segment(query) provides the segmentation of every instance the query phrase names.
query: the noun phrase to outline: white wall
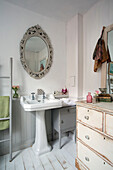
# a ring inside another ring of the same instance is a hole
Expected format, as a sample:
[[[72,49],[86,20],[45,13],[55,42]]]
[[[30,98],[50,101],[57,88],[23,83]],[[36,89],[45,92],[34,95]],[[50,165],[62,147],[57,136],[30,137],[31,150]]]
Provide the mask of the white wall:
[[[76,66],[77,62],[76,60],[78,51],[77,50],[77,45],[78,47],[77,40],[77,36],[78,38],[77,34],[78,30],[77,25],[77,15],[70,20],[68,22],[66,26],[66,34],[67,50],[67,74],[66,72],[67,78],[67,86],[69,90],[69,96],[77,98],[77,94],[76,81],[75,83],[76,79],[76,75],[77,73]]]
[[[88,92],[89,91],[93,92],[91,93],[93,94],[101,85],[101,71],[99,70],[95,74],[94,70],[93,72],[94,62],[92,58],[94,49],[98,39],[101,33],[103,26],[107,26],[113,24],[113,0],[101,0],[97,3],[84,15],[83,20],[83,26],[84,38],[83,36],[84,42],[83,40],[84,48],[83,47],[84,53],[83,55],[84,59],[84,81],[83,90],[84,98]]]
[[[65,23],[59,21],[54,19],[45,17],[32,12],[10,4],[5,2],[0,1],[0,39],[1,37],[0,46],[0,75],[6,74],[9,67],[9,57],[13,55],[14,61],[14,73],[13,80],[14,84],[21,85],[21,94],[25,93],[29,93],[36,90],[38,88],[44,89],[47,93],[55,90],[59,90],[65,86],[67,76],[67,86],[70,91],[70,95],[73,97],[77,97],[78,90],[81,91],[82,89],[84,98],[89,90],[93,93],[100,87],[101,83],[101,72],[100,70],[96,73],[93,72],[94,62],[92,58],[93,52],[97,41],[100,35],[103,26],[107,26],[113,23],[113,0],[101,0],[97,3],[83,16],[83,73],[83,90],[82,86],[77,90],[77,83],[78,79],[81,75],[77,71],[76,67],[78,64],[78,59],[79,59],[79,69],[81,61],[82,63],[82,58],[79,58],[78,57],[78,52],[80,52],[78,45],[78,30],[79,24],[77,16],[73,17],[67,24],[66,31],[65,33]],[[54,56],[53,63],[52,67],[47,75],[43,78],[39,80],[36,80],[30,77],[23,68],[20,62],[19,45],[21,39],[22,39],[23,35],[28,28],[38,23],[47,33],[51,40],[54,50]],[[65,34],[66,32],[67,44],[67,72],[66,69],[66,53]],[[75,87],[70,86],[73,75],[75,78]]]
[[[67,24],[66,37],[67,35],[67,85],[70,90],[70,96],[73,97],[78,98],[78,99],[83,97],[85,99],[88,92],[90,91],[93,95],[96,89],[97,91],[100,86],[101,88],[101,72],[100,68],[96,74],[93,70],[94,66],[93,54],[97,41],[100,37],[103,26],[107,26],[112,24],[113,22],[113,0],[101,0],[93,6],[88,12],[83,15],[83,24],[82,21],[82,16],[79,14],[73,17]],[[71,81],[70,77],[75,75],[75,86],[71,88]],[[83,42],[83,46],[82,48],[82,44]],[[83,37],[82,35],[83,32]]]
[[[66,52],[65,41],[65,23],[61,22],[57,20],[39,15],[30,11],[2,1],[0,1],[0,75],[5,75],[10,72],[9,71],[9,56],[13,56],[14,59],[13,82],[14,85],[20,85],[21,90],[20,91],[21,94],[24,94],[31,93],[33,90],[35,93],[38,88],[42,88],[47,93],[53,92],[55,90],[61,90],[61,88],[65,86],[66,80],[66,55],[65,50]],[[53,63],[51,68],[48,74],[43,78],[39,80],[36,80],[30,77],[27,73],[23,68],[20,61],[19,46],[20,41],[22,38],[26,30],[30,27],[35,25],[39,24],[42,28],[48,35],[51,41],[54,50]]]
[[[76,99],[82,99],[83,95],[83,16],[79,14],[75,16],[69,21],[68,22],[66,26],[66,32],[67,40],[66,38],[67,46],[67,86],[69,90],[69,96]]]

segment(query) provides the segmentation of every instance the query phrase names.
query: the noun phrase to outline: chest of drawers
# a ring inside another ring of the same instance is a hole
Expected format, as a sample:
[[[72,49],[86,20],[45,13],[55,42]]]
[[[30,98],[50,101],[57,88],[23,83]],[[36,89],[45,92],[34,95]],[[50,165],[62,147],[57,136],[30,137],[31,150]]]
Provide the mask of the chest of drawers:
[[[77,122],[76,126],[77,130],[76,129],[77,137],[77,150],[76,167],[81,170],[83,169],[100,170],[109,170],[113,169],[113,110],[110,110],[112,111],[103,108],[102,110],[100,106],[100,108],[95,106],[95,108],[93,105],[85,104],[79,102],[76,107],[76,116]]]

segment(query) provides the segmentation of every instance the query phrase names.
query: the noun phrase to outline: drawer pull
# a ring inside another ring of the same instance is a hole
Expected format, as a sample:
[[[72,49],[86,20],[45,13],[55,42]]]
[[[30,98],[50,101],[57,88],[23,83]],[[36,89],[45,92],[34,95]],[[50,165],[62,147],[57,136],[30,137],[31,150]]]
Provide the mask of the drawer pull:
[[[61,124],[65,123],[63,122],[65,121],[61,120]]]
[[[89,116],[85,116],[83,117],[87,120],[89,120]]]
[[[85,157],[85,160],[89,162],[89,158],[87,157]]]
[[[87,134],[85,137],[88,141],[90,138]]]
[[[89,112],[89,110],[86,111]]]

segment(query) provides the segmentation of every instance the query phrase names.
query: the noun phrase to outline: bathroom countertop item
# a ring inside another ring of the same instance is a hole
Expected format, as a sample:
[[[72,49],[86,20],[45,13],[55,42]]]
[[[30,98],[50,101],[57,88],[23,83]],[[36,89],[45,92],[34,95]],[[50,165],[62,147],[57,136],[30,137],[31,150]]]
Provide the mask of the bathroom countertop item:
[[[67,94],[54,94],[54,97],[58,99],[64,98],[68,98],[70,96]]]
[[[71,106],[76,105],[76,104],[75,100],[73,100],[69,98],[64,98],[60,99],[62,102],[62,106]]]
[[[0,96],[0,118],[4,118],[9,117],[9,96]],[[1,120],[0,123],[0,130],[4,130],[8,128],[9,126],[9,120]]]

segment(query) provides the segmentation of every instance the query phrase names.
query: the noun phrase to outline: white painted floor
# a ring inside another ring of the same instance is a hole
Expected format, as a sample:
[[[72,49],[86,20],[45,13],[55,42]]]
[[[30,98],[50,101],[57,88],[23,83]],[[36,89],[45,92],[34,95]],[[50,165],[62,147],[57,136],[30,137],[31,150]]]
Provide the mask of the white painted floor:
[[[71,139],[67,137],[63,137],[62,140],[62,145],[63,145],[62,149],[58,149],[58,140],[57,140],[52,143],[53,147],[53,150],[50,152],[46,154],[40,156],[36,156],[33,151],[31,147],[23,150],[22,151],[14,152],[13,154],[14,160],[11,162],[9,162],[9,155],[5,155],[0,157],[0,170],[73,170],[77,169],[75,167],[76,149],[76,144]]]

